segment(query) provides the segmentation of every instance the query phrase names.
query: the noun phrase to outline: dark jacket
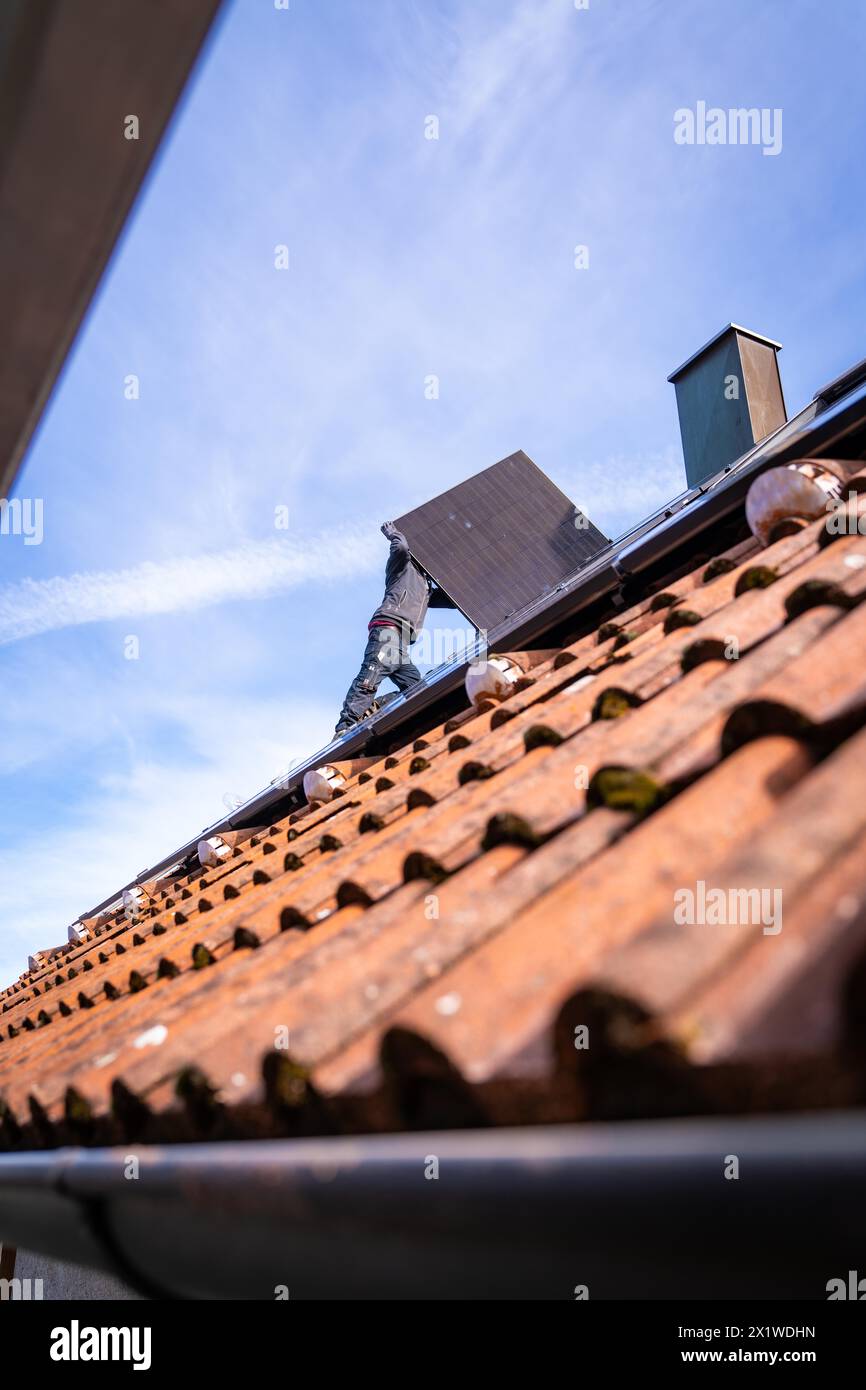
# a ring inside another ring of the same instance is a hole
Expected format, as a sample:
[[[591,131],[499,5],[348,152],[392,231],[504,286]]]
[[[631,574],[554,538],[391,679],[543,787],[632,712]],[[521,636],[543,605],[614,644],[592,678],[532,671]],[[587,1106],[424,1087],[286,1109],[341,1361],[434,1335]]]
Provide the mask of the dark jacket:
[[[391,539],[385,577],[385,591],[382,601],[373,614],[374,619],[386,618],[408,625],[410,641],[415,641],[424,621],[428,607],[451,607],[451,602],[439,587],[433,587],[425,574],[411,557],[405,536],[396,531]]]

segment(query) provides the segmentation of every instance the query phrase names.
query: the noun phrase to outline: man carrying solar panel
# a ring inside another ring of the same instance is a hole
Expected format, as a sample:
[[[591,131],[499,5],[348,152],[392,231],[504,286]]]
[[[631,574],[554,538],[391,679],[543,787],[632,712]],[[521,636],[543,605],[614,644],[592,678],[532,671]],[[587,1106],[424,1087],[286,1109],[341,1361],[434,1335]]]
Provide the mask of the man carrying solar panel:
[[[386,566],[384,596],[368,624],[368,639],[361,666],[346,695],[335,731],[338,735],[370,714],[378,686],[389,676],[401,692],[406,692],[420,682],[422,676],[409,657],[409,646],[416,640],[424,621],[428,607],[452,607],[450,600],[425,574],[411,556],[406,538],[390,521],[380,527],[390,544],[390,552]]]

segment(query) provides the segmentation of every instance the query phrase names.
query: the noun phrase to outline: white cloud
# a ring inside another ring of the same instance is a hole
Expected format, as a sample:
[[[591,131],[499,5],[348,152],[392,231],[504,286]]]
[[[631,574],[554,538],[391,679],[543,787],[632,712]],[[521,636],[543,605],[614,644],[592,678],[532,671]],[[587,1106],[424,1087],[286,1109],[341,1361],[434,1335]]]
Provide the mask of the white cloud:
[[[42,580],[23,580],[0,589],[0,646],[41,633],[104,620],[188,611],[230,600],[266,597],[314,580],[323,584],[373,570],[380,561],[381,541],[374,526],[325,532],[304,543],[282,539],[244,545],[219,553],[183,557],[158,563],[147,561],[125,570],[94,571]]]
[[[629,526],[637,524],[682,492],[686,487],[681,456],[676,448],[672,447],[653,453],[629,456],[618,454],[555,472],[554,480],[571,499],[584,509],[593,521],[614,537]]]
[[[0,918],[5,926],[0,939],[0,984],[12,981],[25,969],[28,952],[64,942],[68,924],[227,813],[227,798],[249,798],[285,770],[292,761],[325,744],[330,734],[329,713],[313,701],[230,701],[176,699],[174,713],[187,724],[194,756],[186,759],[140,759],[102,777],[100,791],[79,803],[74,819],[62,823],[49,819],[44,829],[0,850]],[[266,732],[275,728],[285,729],[285,737],[277,740]]]

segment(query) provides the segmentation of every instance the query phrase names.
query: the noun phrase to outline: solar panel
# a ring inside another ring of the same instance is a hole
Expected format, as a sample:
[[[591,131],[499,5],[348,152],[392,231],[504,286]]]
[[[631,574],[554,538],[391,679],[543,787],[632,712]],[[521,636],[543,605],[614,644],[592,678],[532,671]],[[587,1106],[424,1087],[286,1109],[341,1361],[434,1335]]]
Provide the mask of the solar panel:
[[[412,555],[476,627],[490,630],[524,606],[551,591],[608,543],[607,539],[522,451],[518,451],[396,520],[397,527],[406,536]]]

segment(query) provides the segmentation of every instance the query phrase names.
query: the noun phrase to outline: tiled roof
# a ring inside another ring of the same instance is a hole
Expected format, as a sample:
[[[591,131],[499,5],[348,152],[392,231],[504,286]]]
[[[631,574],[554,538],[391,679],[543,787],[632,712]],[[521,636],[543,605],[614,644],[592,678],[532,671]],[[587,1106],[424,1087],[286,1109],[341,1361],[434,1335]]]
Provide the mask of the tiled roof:
[[[762,548],[745,530],[717,532],[710,553],[656,579],[632,604],[575,629],[545,650],[511,654],[487,672],[505,698],[481,700],[378,759],[345,764],[318,785],[330,797],[229,845],[226,858],[146,887],[138,902],[87,923],[61,956],[45,953],[0,998],[0,1134],[6,1147],[329,1133],[862,1105],[866,1088],[866,856],[866,535],[831,537],[820,519]],[[681,924],[676,912],[690,901],[707,920]],[[730,923],[713,924],[720,888]]]

